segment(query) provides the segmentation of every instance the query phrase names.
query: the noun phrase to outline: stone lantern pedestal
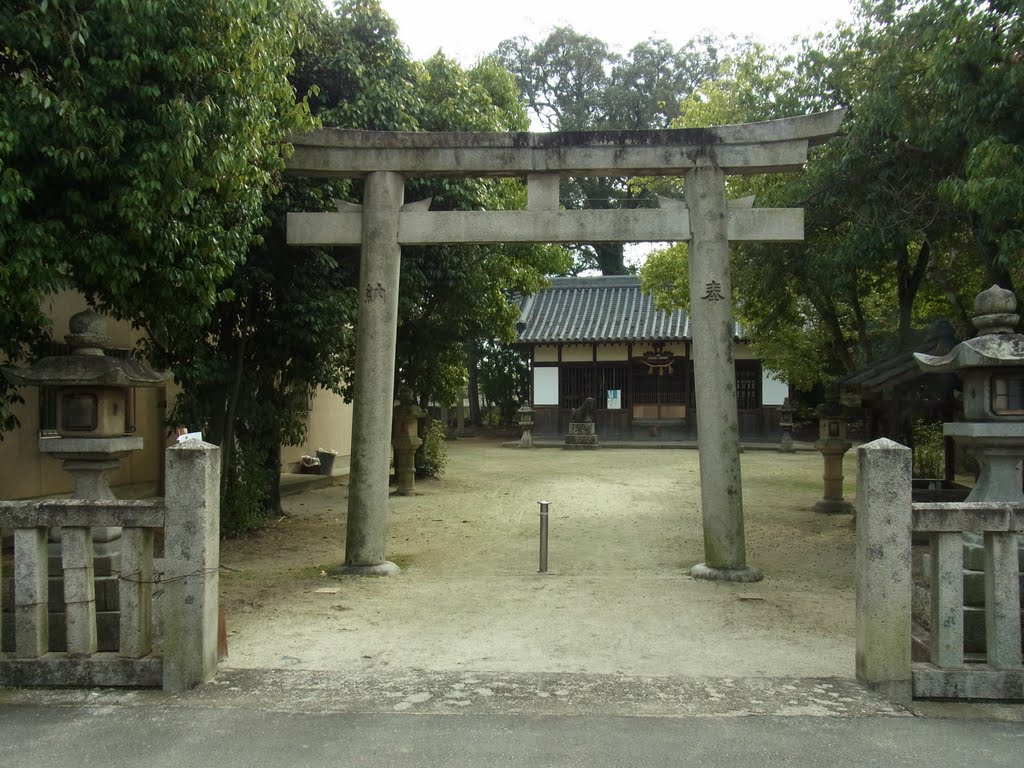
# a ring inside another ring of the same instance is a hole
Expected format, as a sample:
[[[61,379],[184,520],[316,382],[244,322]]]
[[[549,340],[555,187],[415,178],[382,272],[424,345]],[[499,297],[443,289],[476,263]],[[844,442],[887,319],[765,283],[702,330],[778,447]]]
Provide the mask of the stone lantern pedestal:
[[[785,397],[783,405],[779,409],[780,417],[779,426],[782,433],[779,445],[777,449],[779,452],[790,453],[796,452],[792,436],[792,432],[794,424],[793,419],[793,414],[794,410],[789,397]]]
[[[392,444],[395,455],[395,463],[398,486],[396,493],[400,495],[413,495],[415,491],[415,452],[423,443],[418,432],[419,420],[427,414],[414,402],[411,390],[403,387],[394,410]]]
[[[522,434],[519,445],[522,447],[533,447],[532,428],[534,421],[534,412],[528,403],[524,403],[518,410],[519,425],[522,430]]]
[[[143,449],[142,437],[124,436],[111,438],[75,438],[69,437],[39,438],[39,451],[62,461],[62,468],[72,475],[75,485],[72,497],[87,500],[108,500],[116,498],[109,486],[108,474],[117,470],[122,460],[131,452]],[[96,527],[91,529],[94,554],[93,566],[96,577],[111,576],[120,568],[119,541],[122,529],[115,527]],[[56,534],[50,548],[50,571],[54,574],[60,574],[62,566],[59,540]]]
[[[824,470],[823,474],[824,488],[823,498],[814,505],[814,511],[830,514],[853,512],[853,505],[843,498],[843,458],[852,446],[846,435],[846,419],[835,417],[821,417],[819,439],[813,446],[822,454],[824,461]]]

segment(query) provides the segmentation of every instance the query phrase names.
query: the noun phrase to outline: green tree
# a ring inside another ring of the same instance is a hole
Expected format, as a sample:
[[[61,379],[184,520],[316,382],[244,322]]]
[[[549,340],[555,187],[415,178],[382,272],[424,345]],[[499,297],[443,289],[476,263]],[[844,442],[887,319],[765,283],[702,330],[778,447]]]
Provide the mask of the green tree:
[[[286,213],[290,210],[334,210],[336,199],[350,199],[359,192],[348,180],[326,181],[287,176],[279,179],[279,195],[266,202],[261,240],[228,278],[209,325],[189,343],[162,350],[166,364],[178,372],[184,386],[176,412],[181,420],[203,425],[211,440],[222,446],[225,529],[243,530],[280,511],[280,446],[300,444],[305,439],[309,401],[321,387],[351,399],[359,255],[357,248],[292,248],[285,243]],[[416,127],[418,68],[408,60],[394,24],[375,0],[355,0],[337,5],[335,13],[313,4],[304,15],[305,44],[295,52],[296,66],[290,77],[297,95],[305,98],[313,116],[337,127],[406,130]]]
[[[1010,64],[1019,49],[1020,16],[952,0],[867,4],[857,26],[811,42],[789,60],[750,51],[682,106],[679,126],[769,119],[848,104],[850,110],[841,135],[816,150],[804,175],[731,180],[735,194],[757,193],[759,206],[802,207],[806,212],[806,243],[734,245],[734,281],[738,303],[736,310],[766,364],[799,385],[830,379],[911,344],[914,330],[943,315],[960,321],[984,278],[1010,283],[1015,224],[1020,210],[1013,201],[1019,173],[1012,163],[1014,138],[1006,116],[1019,114],[1021,95],[1008,86],[1018,77]],[[673,265],[682,263],[680,250],[650,259],[645,280],[653,291],[661,291]],[[992,88],[972,90],[953,78],[979,70],[992,77]],[[1000,210],[1000,221],[982,216],[981,210]]]
[[[288,132],[308,126],[305,106],[296,102],[287,77],[304,0],[206,0],[133,3],[105,0],[86,3],[9,1],[0,8],[0,245],[0,338],[9,361],[26,357],[46,326],[38,308],[44,295],[67,285],[79,289],[97,308],[142,327],[162,346],[203,327],[224,281],[255,241],[263,220],[263,205],[283,167]],[[11,427],[9,386],[0,374],[0,421]]]
[[[717,44],[708,38],[697,39],[678,50],[664,40],[652,39],[637,45],[624,57],[596,38],[578,33],[570,27],[557,27],[544,39],[535,43],[524,37],[502,41],[494,55],[513,73],[524,99],[535,118],[550,130],[572,131],[595,130],[638,130],[667,127],[678,114],[678,104],[714,72],[719,53]],[[646,207],[653,205],[651,196],[639,193],[622,178],[576,177],[563,180],[561,202],[568,209],[604,209]],[[626,274],[623,243],[579,244],[573,249],[576,254],[575,272],[598,268],[603,274]]]
[[[404,248],[403,255],[398,338],[398,376],[424,400],[435,399],[449,404],[459,399],[469,377],[475,376],[473,351],[486,340],[514,341],[514,324],[520,311],[510,295],[534,292],[544,284],[545,276],[568,268],[563,248],[515,245],[489,246],[444,245]],[[512,78],[495,60],[486,59],[467,71],[440,53],[423,63],[424,84],[419,92],[422,100],[418,123],[423,130],[522,131],[529,125]],[[407,200],[430,198],[432,210],[499,210],[525,207],[525,188],[520,180],[445,178],[407,181]],[[470,420],[479,421],[479,413],[473,413]]]

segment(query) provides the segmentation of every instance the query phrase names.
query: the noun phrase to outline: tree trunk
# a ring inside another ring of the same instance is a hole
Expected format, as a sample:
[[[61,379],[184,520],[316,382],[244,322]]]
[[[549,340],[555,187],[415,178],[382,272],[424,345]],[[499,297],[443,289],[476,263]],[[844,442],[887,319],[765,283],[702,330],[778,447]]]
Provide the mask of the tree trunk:
[[[242,379],[244,373],[247,336],[245,330],[250,318],[250,303],[246,301],[246,307],[237,348],[235,353],[234,368],[225,411],[224,433],[221,445],[221,496],[223,500],[230,474],[235,430],[235,422]]]
[[[602,275],[623,275],[628,273],[624,263],[624,244],[620,243],[601,243],[592,245],[597,257],[598,266],[601,271]]]
[[[271,435],[269,441],[263,447],[265,452],[264,457],[264,466],[268,472],[270,482],[266,502],[266,508],[269,513],[276,516],[282,514],[281,495],[281,449],[280,440]]]
[[[988,282],[1009,290],[1014,290],[1012,275],[999,260],[998,253],[998,248],[982,225],[972,220],[972,229],[982,263],[986,270]]]
[[[469,423],[476,426],[482,426],[482,418],[479,399],[479,350],[476,340],[471,340],[467,346],[467,359],[468,381],[467,387],[469,404]]]
[[[898,339],[899,349],[904,349],[909,346],[912,329],[912,316],[914,303],[922,282],[927,272],[931,256],[931,249],[929,241],[925,240],[918,249],[912,265],[908,266],[906,259],[898,260]]]

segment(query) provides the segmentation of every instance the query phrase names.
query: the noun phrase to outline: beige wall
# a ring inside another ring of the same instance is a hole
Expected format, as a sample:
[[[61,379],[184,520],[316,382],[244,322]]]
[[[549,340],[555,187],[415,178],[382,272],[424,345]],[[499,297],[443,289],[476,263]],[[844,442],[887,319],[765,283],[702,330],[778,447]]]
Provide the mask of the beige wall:
[[[604,361],[628,361],[629,357],[629,345],[625,344],[597,344],[596,356],[599,362]]]
[[[558,347],[551,345],[542,345],[534,348],[534,362],[557,362],[559,358],[558,353]]]
[[[22,425],[15,431],[4,433],[0,446],[0,498],[16,499],[69,493],[73,486],[70,476],[62,470],[60,461],[39,453],[39,408],[38,389],[26,387],[20,391],[26,402],[14,409]],[[164,421],[168,404],[172,405],[177,389],[171,381],[166,387],[136,389],[135,394],[135,434],[144,439],[144,449],[122,460],[121,468],[109,476],[113,487],[138,484],[156,486],[161,482],[165,446],[168,440]],[[350,455],[351,437],[351,406],[332,393],[323,390],[310,401],[310,422],[307,440],[304,446],[282,448],[283,463],[297,462],[304,453],[314,453],[317,448],[334,449],[342,456]],[[53,338],[63,342],[71,315],[86,308],[86,302],[78,293],[64,292],[47,299],[45,310],[53,320]],[[140,334],[127,323],[108,321],[111,347],[134,348]]]
[[[319,390],[310,401],[308,429],[305,443],[300,446],[282,446],[282,459],[283,469],[288,470],[290,465],[298,463],[302,455],[314,455],[317,449],[335,450],[342,458],[351,454],[352,406],[344,402],[341,397],[327,390]]]
[[[757,356],[747,343],[735,343],[733,350],[733,355],[735,360],[746,360],[757,359]]]

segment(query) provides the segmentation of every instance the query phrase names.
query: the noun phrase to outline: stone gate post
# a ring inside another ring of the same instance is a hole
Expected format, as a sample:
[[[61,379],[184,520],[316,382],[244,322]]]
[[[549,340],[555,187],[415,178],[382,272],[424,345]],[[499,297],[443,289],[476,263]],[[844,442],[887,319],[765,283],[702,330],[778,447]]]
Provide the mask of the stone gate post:
[[[909,701],[912,696],[911,651],[911,604],[912,450],[885,437],[858,447],[858,468],[856,536],[856,675],[858,680],[896,701]]]
[[[186,690],[209,680],[216,672],[218,660],[217,638],[219,605],[220,448],[198,440],[187,440],[166,451],[166,512],[162,612],[164,672],[163,688],[172,691]]]

